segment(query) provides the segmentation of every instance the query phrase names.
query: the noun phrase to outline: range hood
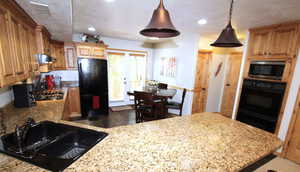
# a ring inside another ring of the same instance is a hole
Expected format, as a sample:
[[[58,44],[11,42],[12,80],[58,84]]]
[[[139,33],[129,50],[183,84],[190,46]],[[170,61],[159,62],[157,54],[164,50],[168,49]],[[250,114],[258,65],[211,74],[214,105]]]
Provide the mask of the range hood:
[[[37,54],[36,56],[39,64],[47,64],[52,63],[56,61],[56,59],[48,55],[44,54]]]

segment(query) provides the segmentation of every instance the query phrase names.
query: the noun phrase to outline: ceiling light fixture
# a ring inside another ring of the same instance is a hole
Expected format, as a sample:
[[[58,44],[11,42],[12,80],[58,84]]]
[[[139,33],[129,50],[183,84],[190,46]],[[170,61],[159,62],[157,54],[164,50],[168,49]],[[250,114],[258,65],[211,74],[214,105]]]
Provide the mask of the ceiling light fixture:
[[[181,34],[180,33],[180,32],[176,30],[176,29],[172,23],[169,13],[164,6],[163,1],[164,0],[160,0],[160,3],[158,7],[153,13],[151,20],[147,27],[141,31],[140,30],[140,34],[141,34],[148,37],[153,37],[164,38],[175,37]]]
[[[97,30],[95,28],[91,26],[91,27],[88,28],[89,31],[94,32]]]
[[[116,0],[104,0],[107,2],[114,2]]]
[[[41,3],[32,1],[30,1],[30,4],[41,6],[48,7],[48,5],[46,4]]]
[[[225,29],[222,32],[218,38],[215,42],[211,44],[211,46],[218,47],[230,48],[231,47],[239,47],[244,45],[238,40],[238,39],[234,29],[232,27],[231,22],[233,6],[234,0],[231,0],[231,3],[229,17],[229,22]]]
[[[198,19],[198,24],[201,25],[207,24],[207,20],[205,19],[200,19],[199,21]]]
[[[157,37],[149,37],[150,40],[159,40],[159,38]]]

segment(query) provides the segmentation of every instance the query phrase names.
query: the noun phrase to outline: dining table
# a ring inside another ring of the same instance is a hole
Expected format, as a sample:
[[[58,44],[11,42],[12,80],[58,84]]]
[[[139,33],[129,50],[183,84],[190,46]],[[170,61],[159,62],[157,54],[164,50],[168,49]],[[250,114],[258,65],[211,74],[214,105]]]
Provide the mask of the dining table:
[[[134,91],[140,91],[149,93],[153,93],[156,98],[161,99],[171,99],[176,95],[177,91],[178,90],[170,88],[166,89],[152,89],[142,88],[144,89],[140,89],[132,91],[128,91],[127,94],[131,96],[134,96]]]
[[[156,89],[150,88],[144,87],[144,88],[139,90],[135,90],[135,91],[139,91],[148,93],[152,93],[154,95],[155,99],[155,100],[159,100],[159,102],[163,102],[162,104],[160,103],[157,104],[155,112],[157,119],[158,119],[163,116],[166,116],[168,109],[166,105],[168,101],[168,99],[172,99],[176,94],[177,90],[175,89],[162,89],[154,88]],[[126,93],[130,96],[134,96],[134,91],[129,91]]]

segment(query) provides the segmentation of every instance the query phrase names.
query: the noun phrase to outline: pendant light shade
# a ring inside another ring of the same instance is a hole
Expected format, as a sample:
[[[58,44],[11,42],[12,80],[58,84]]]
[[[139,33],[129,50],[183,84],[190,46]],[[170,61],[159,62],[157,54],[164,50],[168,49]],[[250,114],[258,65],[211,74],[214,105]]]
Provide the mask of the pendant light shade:
[[[230,48],[231,47],[239,47],[244,45],[238,40],[238,39],[234,29],[232,28],[231,21],[232,12],[233,4],[233,0],[231,2],[231,4],[229,18],[229,22],[225,29],[222,32],[218,38],[215,42],[211,44],[211,46],[218,47]]]
[[[146,28],[139,32],[141,34],[148,37],[153,37],[164,38],[175,37],[181,34],[180,33],[180,32],[176,30],[176,29],[172,23],[169,13],[165,8],[163,2],[163,0],[160,0],[160,3],[158,7],[154,12],[150,22]]]

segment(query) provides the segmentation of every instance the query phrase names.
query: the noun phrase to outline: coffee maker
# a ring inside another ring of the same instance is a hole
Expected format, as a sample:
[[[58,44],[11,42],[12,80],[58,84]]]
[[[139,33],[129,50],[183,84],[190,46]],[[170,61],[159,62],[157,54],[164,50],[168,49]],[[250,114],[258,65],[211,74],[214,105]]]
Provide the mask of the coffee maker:
[[[18,108],[22,108],[35,106],[36,104],[35,98],[33,93],[34,87],[34,85],[30,83],[31,84],[25,83],[21,84],[18,84],[13,86],[14,98],[14,106]]]

